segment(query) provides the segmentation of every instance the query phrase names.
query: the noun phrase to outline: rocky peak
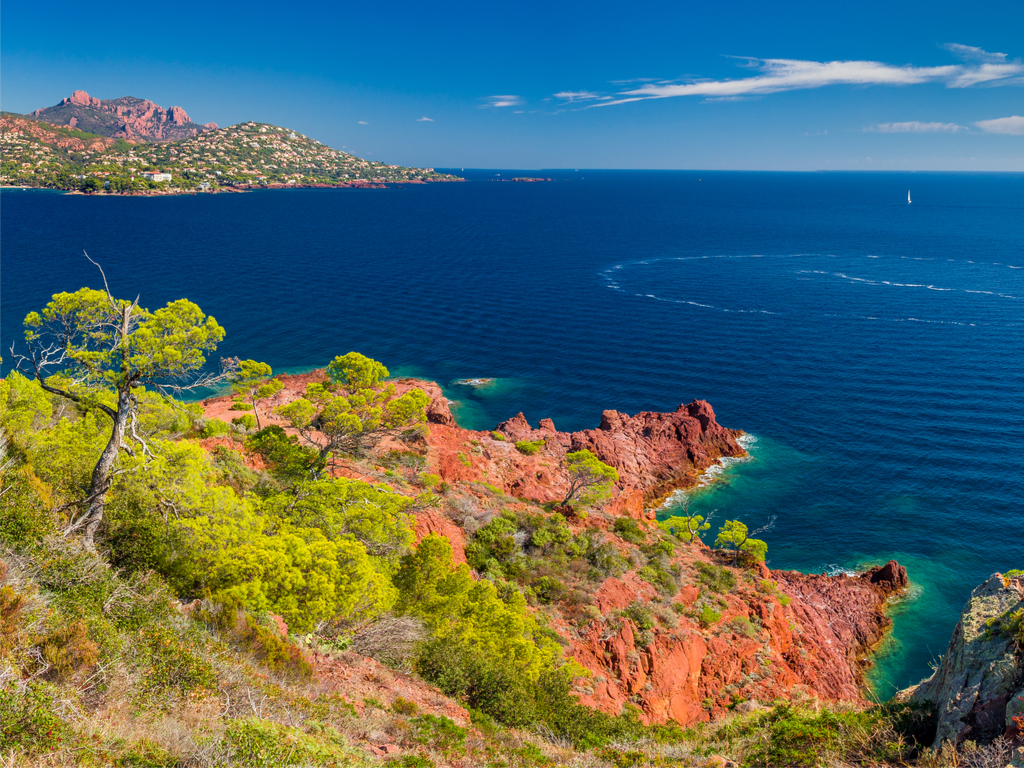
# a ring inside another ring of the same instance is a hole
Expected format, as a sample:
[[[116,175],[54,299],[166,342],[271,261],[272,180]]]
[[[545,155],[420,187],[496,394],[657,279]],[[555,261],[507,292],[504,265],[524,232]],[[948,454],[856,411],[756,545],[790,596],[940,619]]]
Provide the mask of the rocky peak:
[[[71,97],[62,100],[61,105],[71,104],[85,106],[100,107],[100,100],[92,97],[84,90],[76,90]],[[37,113],[43,111],[37,109]]]
[[[90,96],[85,90],[78,90],[55,106],[36,110],[32,115],[55,125],[66,125],[87,132],[107,137],[138,142],[182,140],[218,127],[214,122],[203,125],[194,123],[182,106],[175,106],[165,109],[149,100],[130,97],[103,100]]]

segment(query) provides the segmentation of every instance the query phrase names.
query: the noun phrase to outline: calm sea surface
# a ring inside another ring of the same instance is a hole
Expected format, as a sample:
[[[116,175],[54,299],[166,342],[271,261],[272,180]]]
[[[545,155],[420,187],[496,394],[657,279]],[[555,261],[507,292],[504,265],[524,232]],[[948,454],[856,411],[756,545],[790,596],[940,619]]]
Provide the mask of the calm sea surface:
[[[395,372],[434,378],[458,401],[461,424],[484,429],[522,410],[533,423],[545,416],[567,431],[596,426],[602,409],[665,410],[699,397],[711,401],[721,422],[754,435],[750,460],[733,464],[692,497],[692,508],[756,525],[777,514],[777,527],[768,534],[770,566],[815,571],[848,569],[897,557],[911,569],[912,595],[894,609],[895,631],[872,676],[881,696],[929,674],[929,662],[943,652],[969,590],[994,571],[1024,567],[1024,175],[912,174],[818,174],[548,171],[552,184],[499,183],[495,171],[477,171],[467,183],[380,190],[291,190],[158,199],[77,197],[38,191],[3,191],[0,333],[6,351],[27,311],[41,307],[52,293],[101,284],[83,249],[104,265],[115,293],[153,308],[180,296],[192,299],[228,329],[220,353],[267,360],[276,370],[309,369],[353,348],[383,361]],[[496,376],[496,385],[477,390],[456,386],[454,379]]]

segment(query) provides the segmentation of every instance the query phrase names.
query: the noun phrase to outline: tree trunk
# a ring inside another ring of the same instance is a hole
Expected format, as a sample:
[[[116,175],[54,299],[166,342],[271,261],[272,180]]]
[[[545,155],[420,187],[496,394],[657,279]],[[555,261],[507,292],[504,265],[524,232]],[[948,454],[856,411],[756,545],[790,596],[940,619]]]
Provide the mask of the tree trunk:
[[[89,491],[89,506],[85,516],[85,528],[82,545],[90,552],[95,552],[95,536],[103,518],[106,494],[110,487],[112,471],[123,443],[131,408],[130,391],[118,392],[118,401],[111,436],[93,471]]]

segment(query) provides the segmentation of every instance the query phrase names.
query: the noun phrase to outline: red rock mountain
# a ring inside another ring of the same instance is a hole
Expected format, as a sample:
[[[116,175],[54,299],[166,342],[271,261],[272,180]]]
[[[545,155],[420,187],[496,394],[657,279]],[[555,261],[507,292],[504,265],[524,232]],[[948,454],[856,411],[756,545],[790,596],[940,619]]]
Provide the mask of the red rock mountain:
[[[148,100],[131,97],[103,100],[90,96],[86,91],[78,90],[55,106],[36,110],[32,116],[55,125],[68,126],[82,131],[116,139],[124,139],[137,142],[170,141],[186,139],[206,130],[217,129],[216,123],[198,124],[193,122],[183,108],[176,106],[165,109]]]

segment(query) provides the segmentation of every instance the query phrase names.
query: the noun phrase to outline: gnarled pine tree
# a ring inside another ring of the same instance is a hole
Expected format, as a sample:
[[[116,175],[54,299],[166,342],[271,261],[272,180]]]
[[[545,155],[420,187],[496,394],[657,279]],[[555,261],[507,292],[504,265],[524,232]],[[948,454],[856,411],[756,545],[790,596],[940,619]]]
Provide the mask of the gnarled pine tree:
[[[166,394],[210,385],[224,375],[195,375],[206,363],[205,353],[214,350],[226,333],[213,317],[206,316],[196,304],[181,298],[153,312],[139,306],[138,297],[133,302],[112,297],[104,276],[104,291],[83,288],[73,293],[57,293],[40,312],[32,312],[24,319],[27,352],[11,351],[18,370],[36,379],[45,391],[76,403],[80,408],[102,412],[112,420],[111,435],[94,468],[86,497],[76,505],[86,511],[70,514],[64,535],[82,531],[84,546],[94,552],[96,532],[102,522],[106,495],[111,485],[120,451],[149,450],[138,430],[139,392],[146,385]]]

